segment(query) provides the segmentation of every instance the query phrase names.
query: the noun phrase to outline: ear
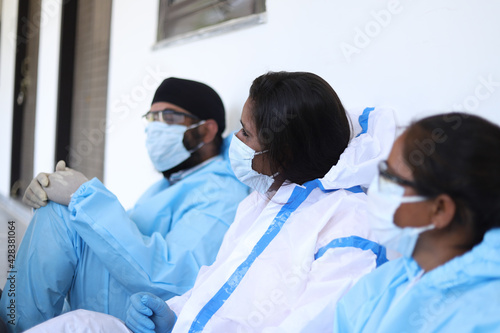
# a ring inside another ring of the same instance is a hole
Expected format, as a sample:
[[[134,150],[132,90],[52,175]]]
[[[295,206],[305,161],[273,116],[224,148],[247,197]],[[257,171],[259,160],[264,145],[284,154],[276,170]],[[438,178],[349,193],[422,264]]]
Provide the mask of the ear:
[[[433,204],[431,221],[435,225],[436,229],[442,229],[448,226],[452,221],[455,214],[456,209],[456,205],[453,199],[449,195],[445,194],[441,194],[434,199]]]
[[[218,131],[218,126],[215,120],[211,119],[207,119],[200,129],[201,130],[200,132],[202,136],[202,139],[205,144],[207,144],[213,141]]]

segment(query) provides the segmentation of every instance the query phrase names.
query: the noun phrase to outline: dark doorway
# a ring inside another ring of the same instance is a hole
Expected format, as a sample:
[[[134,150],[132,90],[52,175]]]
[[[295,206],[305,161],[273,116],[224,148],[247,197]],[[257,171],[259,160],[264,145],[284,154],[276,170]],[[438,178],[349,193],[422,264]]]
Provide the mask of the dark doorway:
[[[41,0],[19,0],[16,48],[15,77],[13,120],[12,149],[11,160],[11,196],[14,198],[20,198],[33,176],[34,139],[37,83],[38,59],[41,7]]]
[[[71,137],[71,128],[73,108],[74,72],[75,64],[75,52],[76,38],[77,20],[78,0],[72,0],[63,2],[62,14],[60,55],[57,117],[56,150],[55,163],[60,160],[67,160]]]

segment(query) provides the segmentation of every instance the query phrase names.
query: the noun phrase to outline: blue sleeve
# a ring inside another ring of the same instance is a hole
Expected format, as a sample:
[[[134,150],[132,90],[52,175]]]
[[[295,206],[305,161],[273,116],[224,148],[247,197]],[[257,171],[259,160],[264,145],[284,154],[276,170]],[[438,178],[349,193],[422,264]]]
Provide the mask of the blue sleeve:
[[[343,301],[344,297],[337,303],[335,313],[334,322],[334,326],[333,333],[353,332],[353,327],[346,313],[345,305]]]
[[[413,297],[424,304],[413,313],[411,319],[413,319],[415,324],[419,323],[423,323],[427,324],[424,329],[429,331],[440,332],[500,332],[500,317],[498,314],[500,311],[500,280],[496,279],[483,279],[458,286],[442,291],[444,296],[439,297],[443,301],[439,303],[432,298],[421,299],[418,294]],[[419,304],[416,300],[413,304]]]
[[[360,322],[364,322],[363,317],[367,310],[363,308],[368,300],[367,290],[362,286],[365,281],[366,275],[352,287],[339,301],[336,306],[334,321],[334,333],[355,332],[355,327],[359,327]]]
[[[214,260],[223,237],[229,225],[218,217],[217,210],[230,210],[223,200],[215,201],[201,201],[191,207],[175,224],[165,238],[156,231],[150,236],[143,235],[113,194],[107,190],[99,180],[93,179],[80,187],[73,197],[69,207],[72,221],[76,230],[80,236],[102,261],[111,274],[131,292],[148,291],[165,298],[181,294],[190,289],[193,285],[199,269],[203,265],[211,264]],[[213,188],[213,191],[221,192],[225,189]],[[226,205],[222,209],[219,205]],[[219,211],[223,215],[227,212]]]
[[[390,306],[394,296],[395,290],[393,287],[406,280],[403,274],[404,268],[401,259],[398,259],[385,263],[370,273],[362,277],[346,294],[337,304],[334,327],[334,332],[352,332],[373,331],[372,323],[382,320]]]

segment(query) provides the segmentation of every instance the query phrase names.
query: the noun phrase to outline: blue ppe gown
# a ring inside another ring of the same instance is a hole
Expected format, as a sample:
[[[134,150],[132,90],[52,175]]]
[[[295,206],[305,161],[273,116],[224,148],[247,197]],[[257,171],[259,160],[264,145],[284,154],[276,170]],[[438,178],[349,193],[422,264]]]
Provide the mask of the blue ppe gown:
[[[408,332],[500,332],[500,227],[487,232],[482,243],[463,255],[455,258],[421,276],[422,270],[413,258],[401,258],[385,264],[360,280],[337,304],[334,332]]]
[[[117,199],[99,180],[95,178],[83,184],[72,197],[69,207],[50,202],[47,206],[36,210],[18,252],[15,265],[15,297],[9,297],[5,294],[0,303],[0,312],[10,331],[22,331],[60,314],[66,297],[71,309],[86,309],[110,314],[125,320],[130,295],[140,291],[148,291],[166,299],[182,294],[191,288],[202,265],[209,265],[214,261],[224,235],[234,218],[239,202],[248,195],[248,188],[236,179],[227,160],[217,157],[210,162],[171,186],[166,179],[162,179],[146,191],[130,211],[126,212]],[[15,316],[10,315],[8,307],[12,299],[16,302]]]

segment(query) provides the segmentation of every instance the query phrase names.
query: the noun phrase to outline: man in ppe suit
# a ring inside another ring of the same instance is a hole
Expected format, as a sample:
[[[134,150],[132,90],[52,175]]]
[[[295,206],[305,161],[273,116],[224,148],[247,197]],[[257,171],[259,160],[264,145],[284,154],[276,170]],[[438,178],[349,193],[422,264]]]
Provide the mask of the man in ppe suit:
[[[225,126],[224,106],[218,94],[207,85],[193,81],[169,77],[157,89],[149,112],[144,116],[149,123],[146,129],[148,153],[156,169],[164,174],[164,178],[150,187],[140,198],[132,209],[126,212],[113,194],[96,178],[88,181],[81,173],[65,167],[64,162],[59,162],[54,174],[40,174],[31,183],[25,195],[25,202],[37,209],[19,249],[15,265],[17,272],[15,298],[2,297],[0,313],[11,331],[21,331],[60,314],[65,309],[87,309],[110,314],[124,319],[130,296],[139,291],[147,290],[165,299],[182,294],[192,287],[200,267],[213,263],[226,230],[233,221],[238,204],[248,193],[248,188],[237,180],[225,155],[225,143],[222,136]],[[72,193],[62,193],[53,189],[58,181],[74,183]],[[15,320],[11,322],[6,309],[13,299],[16,305]],[[67,207],[54,202],[67,203]]]

